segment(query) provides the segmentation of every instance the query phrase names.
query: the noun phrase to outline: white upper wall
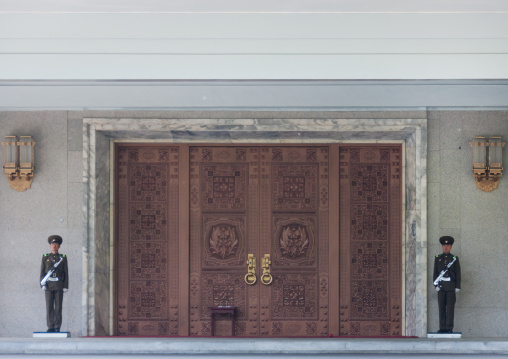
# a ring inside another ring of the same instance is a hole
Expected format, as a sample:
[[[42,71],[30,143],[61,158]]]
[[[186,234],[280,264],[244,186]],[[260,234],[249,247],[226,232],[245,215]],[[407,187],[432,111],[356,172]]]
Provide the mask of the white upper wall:
[[[183,14],[169,13],[107,14],[87,13],[59,14],[37,13],[1,13],[0,18],[0,79],[258,79],[508,79],[508,13],[454,14],[449,13],[367,14],[333,13],[189,13]]]
[[[221,85],[205,92],[194,80],[353,80],[345,84],[320,82],[320,91],[310,96],[292,96],[286,106],[423,106],[484,106],[488,105],[505,106],[506,81],[501,85],[482,80],[508,80],[508,1],[504,0],[428,0],[353,0],[349,1],[325,0],[85,0],[0,0],[0,108],[164,108],[170,101],[174,106],[224,108],[239,106],[237,101],[232,101],[238,82],[227,88]],[[241,100],[245,107],[282,106],[293,85],[286,82],[284,90],[275,84],[266,91],[251,94],[250,82],[246,82]],[[408,93],[404,84],[378,86],[375,82],[363,87],[364,80],[418,80]],[[428,86],[424,80],[442,81]],[[185,81],[175,88],[174,80]],[[218,100],[210,104],[210,99],[219,96]],[[137,81],[143,81],[143,92]],[[464,86],[456,83],[466,79]],[[483,82],[471,84],[470,80]]]

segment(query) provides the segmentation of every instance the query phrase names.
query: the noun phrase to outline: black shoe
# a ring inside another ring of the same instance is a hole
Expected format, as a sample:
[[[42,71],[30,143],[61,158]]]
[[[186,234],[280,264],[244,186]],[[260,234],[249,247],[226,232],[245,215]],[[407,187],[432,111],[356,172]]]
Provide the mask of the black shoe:
[[[439,329],[437,333],[445,333],[448,331],[444,329]]]
[[[55,332],[55,329],[53,328],[48,328],[47,332]]]
[[[54,332],[60,332],[60,328],[56,328],[55,327]]]
[[[453,333],[453,330],[451,329],[449,329],[445,332],[449,333]]]

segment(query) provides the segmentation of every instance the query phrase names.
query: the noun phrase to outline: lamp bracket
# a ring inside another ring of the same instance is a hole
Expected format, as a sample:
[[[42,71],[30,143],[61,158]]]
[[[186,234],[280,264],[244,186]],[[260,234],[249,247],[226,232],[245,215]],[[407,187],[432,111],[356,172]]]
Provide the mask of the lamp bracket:
[[[17,191],[21,192],[26,191],[26,190],[31,188],[31,185],[33,181],[33,175],[29,176],[23,177],[16,176],[8,177],[9,183],[11,188]]]
[[[500,176],[496,178],[492,178],[492,177],[487,178],[483,177],[483,178],[475,176],[475,183],[477,184],[477,188],[485,192],[490,192],[497,188],[500,178]]]

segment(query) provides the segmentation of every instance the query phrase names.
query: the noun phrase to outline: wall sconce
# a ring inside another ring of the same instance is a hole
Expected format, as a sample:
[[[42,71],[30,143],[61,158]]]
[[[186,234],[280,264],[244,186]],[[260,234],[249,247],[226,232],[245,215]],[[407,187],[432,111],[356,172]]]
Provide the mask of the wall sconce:
[[[34,175],[34,143],[31,136],[20,136],[20,141],[18,142],[16,136],[5,136],[5,142],[2,142],[4,149],[4,174],[7,176],[10,186],[17,191],[24,191],[31,187]]]
[[[469,143],[473,151],[473,175],[478,188],[485,192],[489,192],[497,188],[498,183],[502,175],[502,149],[505,144],[501,139],[501,137],[492,137],[488,140],[484,137],[474,137],[473,141]]]

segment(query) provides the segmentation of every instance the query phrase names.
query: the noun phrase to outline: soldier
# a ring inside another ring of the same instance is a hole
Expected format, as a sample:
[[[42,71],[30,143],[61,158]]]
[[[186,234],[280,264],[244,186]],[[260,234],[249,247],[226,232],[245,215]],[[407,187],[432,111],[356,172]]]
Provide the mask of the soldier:
[[[42,290],[45,290],[46,308],[48,332],[59,332],[62,322],[62,311],[63,293],[67,291],[68,287],[68,265],[66,256],[58,252],[63,240],[59,235],[53,235],[48,238],[52,253],[44,254],[42,258],[40,277]],[[53,269],[55,270],[46,278],[47,273],[51,271]]]
[[[452,333],[454,324],[454,310],[456,299],[456,293],[460,292],[461,276],[459,258],[450,253],[452,246],[454,242],[454,238],[450,236],[444,236],[439,239],[442,246],[443,253],[436,256],[435,258],[433,278],[435,287],[438,292],[439,318],[440,326],[438,333]],[[447,269],[449,263],[454,262],[444,274],[441,279],[436,282],[441,273]]]

